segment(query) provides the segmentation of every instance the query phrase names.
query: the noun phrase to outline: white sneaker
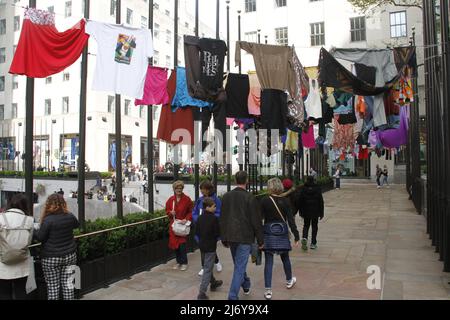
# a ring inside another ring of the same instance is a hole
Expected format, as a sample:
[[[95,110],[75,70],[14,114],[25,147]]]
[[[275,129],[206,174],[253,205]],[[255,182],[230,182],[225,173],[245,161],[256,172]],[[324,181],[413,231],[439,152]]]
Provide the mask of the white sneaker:
[[[287,288],[288,289],[292,289],[296,283],[297,281],[296,277],[292,277],[292,278],[289,282],[288,280],[286,286]]]
[[[270,289],[266,289],[265,292],[264,296],[266,300],[271,300],[272,298],[272,290]]]
[[[203,270],[202,268],[198,274],[198,276],[203,276],[204,272],[204,268]]]
[[[180,267],[180,265],[179,264],[175,264],[172,269],[174,270],[178,270]]]
[[[180,270],[183,271],[187,271],[188,267],[188,265],[181,265]]]
[[[217,272],[220,272],[218,273],[222,272],[223,268],[222,264],[220,262],[216,264],[215,264]]]

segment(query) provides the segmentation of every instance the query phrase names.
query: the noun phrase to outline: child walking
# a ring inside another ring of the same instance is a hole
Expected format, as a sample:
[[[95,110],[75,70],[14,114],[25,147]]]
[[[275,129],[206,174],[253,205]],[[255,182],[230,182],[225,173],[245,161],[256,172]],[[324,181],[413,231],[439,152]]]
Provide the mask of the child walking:
[[[204,263],[203,267],[204,271],[199,291],[198,300],[208,300],[209,298],[206,294],[209,284],[211,284],[211,291],[217,290],[223,283],[224,281],[216,280],[213,275],[213,270],[217,255],[216,253],[218,240],[220,236],[219,221],[215,215],[216,209],[216,204],[213,198],[205,198],[203,201],[204,214],[199,217],[197,223],[196,234],[199,239],[199,246]]]

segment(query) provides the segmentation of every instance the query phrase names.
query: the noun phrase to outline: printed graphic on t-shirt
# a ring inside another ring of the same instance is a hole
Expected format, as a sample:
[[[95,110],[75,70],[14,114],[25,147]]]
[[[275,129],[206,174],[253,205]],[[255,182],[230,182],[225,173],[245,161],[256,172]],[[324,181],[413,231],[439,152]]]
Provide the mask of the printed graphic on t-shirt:
[[[206,51],[204,52],[203,73],[203,74],[207,76],[208,77],[213,77],[217,74],[219,66],[219,59],[218,55],[215,55],[210,52]]]
[[[115,57],[115,61],[119,63],[128,64],[128,66],[131,62],[133,51],[136,47],[136,37],[122,34],[119,34],[116,48]]]

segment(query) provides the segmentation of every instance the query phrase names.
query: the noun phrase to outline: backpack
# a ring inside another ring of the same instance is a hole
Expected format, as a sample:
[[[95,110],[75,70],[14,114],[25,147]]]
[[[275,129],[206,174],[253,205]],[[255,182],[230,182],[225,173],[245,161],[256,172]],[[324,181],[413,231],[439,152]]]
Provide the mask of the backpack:
[[[23,220],[20,226],[15,228],[10,227],[10,226],[5,213],[0,215],[0,219],[4,220],[4,225],[0,225],[0,262],[6,265],[12,265],[26,261],[28,259],[29,253],[28,247],[32,241],[33,229],[33,225],[34,221],[32,217],[24,216]],[[8,212],[14,212],[13,210]]]

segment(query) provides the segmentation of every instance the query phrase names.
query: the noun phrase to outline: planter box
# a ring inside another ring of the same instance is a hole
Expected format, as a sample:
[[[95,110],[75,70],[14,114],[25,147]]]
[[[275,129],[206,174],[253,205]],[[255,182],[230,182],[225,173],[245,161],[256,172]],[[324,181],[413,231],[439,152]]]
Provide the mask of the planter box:
[[[105,260],[102,258],[83,263],[80,267],[81,271],[81,294],[85,294],[93,291],[106,285],[107,283],[107,279],[105,276]]]

